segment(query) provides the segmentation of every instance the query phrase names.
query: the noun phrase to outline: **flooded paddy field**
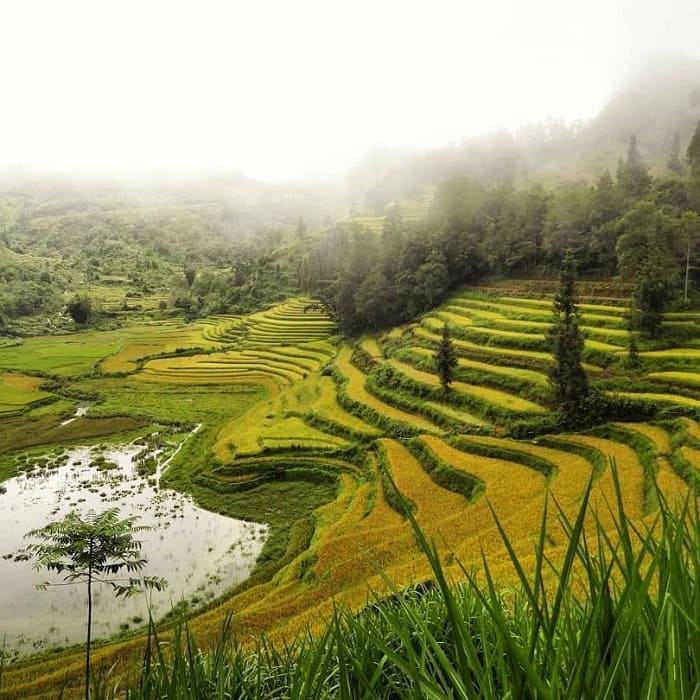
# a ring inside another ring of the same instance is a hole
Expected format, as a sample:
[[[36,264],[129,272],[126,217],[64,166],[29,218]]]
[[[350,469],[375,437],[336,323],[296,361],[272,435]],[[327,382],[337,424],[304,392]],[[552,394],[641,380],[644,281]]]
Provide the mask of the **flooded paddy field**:
[[[84,584],[52,586],[43,591],[35,588],[41,582],[61,583],[63,578],[37,569],[23,551],[28,543],[26,533],[76,510],[82,517],[91,510],[98,512],[117,506],[120,517],[139,516],[138,524],[154,528],[137,534],[143,545],[142,552],[148,562],[143,575],[164,577],[169,583],[167,590],[116,599],[110,586],[97,584],[94,589],[93,638],[107,637],[146,624],[149,613],[157,620],[184,600],[195,607],[216,597],[248,576],[265,542],[268,526],[234,519],[198,508],[189,496],[159,486],[160,474],[174,453],[167,458],[157,440],[141,439],[125,445],[75,447],[37,457],[27,455],[23,473],[4,482],[0,491],[1,526],[0,531],[0,611],[0,638],[4,638],[6,654],[16,655],[53,646],[83,642],[86,628],[86,588]]]

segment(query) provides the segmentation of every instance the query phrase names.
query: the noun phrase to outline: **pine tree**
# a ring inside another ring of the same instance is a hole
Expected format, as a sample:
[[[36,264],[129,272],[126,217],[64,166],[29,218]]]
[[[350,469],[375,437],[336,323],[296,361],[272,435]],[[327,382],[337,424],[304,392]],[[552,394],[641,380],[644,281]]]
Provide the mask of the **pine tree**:
[[[675,131],[671,143],[671,148],[668,162],[667,163],[667,167],[673,172],[679,175],[683,173],[684,169],[683,165],[680,160],[680,135],[678,131]]]
[[[694,178],[700,178],[700,122],[699,120],[686,152],[686,157],[691,173]]]
[[[558,410],[569,420],[576,417],[576,413],[589,392],[588,381],[582,365],[583,339],[580,333],[578,313],[575,296],[575,261],[570,250],[564,258],[561,270],[559,290],[555,298],[553,306],[554,323],[549,333],[554,363],[549,373],[549,378]]]
[[[638,370],[641,366],[641,360],[638,347],[634,333],[630,329],[628,339],[628,353],[626,363],[627,368],[633,370]]]
[[[452,380],[453,371],[457,364],[457,356],[450,335],[448,327],[445,324],[442,329],[442,338],[435,355],[435,360],[441,385],[446,392]]]
[[[651,184],[651,178],[637,148],[637,143],[636,136],[632,135],[628,146],[627,157],[622,167],[618,166],[618,174],[619,182],[626,197],[631,198],[638,198],[646,194]]]

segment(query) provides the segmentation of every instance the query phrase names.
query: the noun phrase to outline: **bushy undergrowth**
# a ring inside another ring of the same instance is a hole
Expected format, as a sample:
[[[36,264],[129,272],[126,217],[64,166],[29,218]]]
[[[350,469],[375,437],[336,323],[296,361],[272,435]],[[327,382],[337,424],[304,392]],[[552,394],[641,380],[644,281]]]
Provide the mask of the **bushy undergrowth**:
[[[615,394],[606,394],[594,387],[580,405],[575,414],[558,413],[513,421],[509,427],[509,435],[516,439],[526,439],[549,433],[584,430],[597,425],[602,425],[612,421],[647,421],[653,419],[659,411],[658,407],[652,402]],[[674,406],[674,411],[679,412],[681,408]],[[690,413],[694,415],[692,407],[688,407]]]
[[[507,592],[497,587],[485,558],[481,580],[463,568],[464,583],[451,585],[435,545],[427,541],[407,509],[422,551],[431,564],[435,585],[426,585],[379,600],[358,615],[338,609],[321,637],[302,636],[293,644],[278,648],[263,642],[254,653],[245,649],[235,635],[235,620],[227,619],[213,648],[201,651],[186,624],[168,645],[162,645],[153,629],[138,674],[117,684],[109,674],[97,675],[93,699],[123,697],[132,700],[163,698],[556,698],[697,698],[700,678],[700,524],[696,500],[674,510],[658,494],[659,508],[653,522],[633,523],[626,516],[613,463],[616,493],[614,529],[590,535],[589,488],[576,518],[570,521],[554,503],[567,536],[566,548],[557,558],[548,557],[544,516],[533,567],[519,560],[497,520],[519,582]]]

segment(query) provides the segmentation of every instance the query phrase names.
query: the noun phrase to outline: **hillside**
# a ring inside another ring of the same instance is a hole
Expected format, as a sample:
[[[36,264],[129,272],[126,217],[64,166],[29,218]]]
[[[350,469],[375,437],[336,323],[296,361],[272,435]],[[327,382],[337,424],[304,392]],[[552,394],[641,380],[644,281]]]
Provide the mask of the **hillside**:
[[[653,696],[680,662],[678,649],[697,648],[697,630],[687,630],[697,598],[695,565],[700,538],[691,516],[700,494],[700,141],[698,63],[666,61],[649,66],[632,78],[594,121],[567,127],[553,122],[426,153],[376,152],[340,185],[263,185],[236,173],[155,182],[89,181],[7,174],[0,181],[0,497],[7,501],[1,566],[4,649],[0,652],[0,698],[40,697],[61,687],[76,696],[83,668],[80,594],[50,604],[51,589],[37,594],[25,532],[67,510],[117,506],[150,523],[143,556],[173,587],[159,599],[100,602],[93,662],[97,671],[132,682],[149,698],[139,667],[157,629],[145,625],[151,613],[182,677],[199,667],[220,668],[226,678],[251,668],[289,675],[249,694],[264,697],[320,664],[306,655],[341,652],[348,629],[378,667],[391,666],[402,691],[427,683],[438,698],[490,658],[475,683],[494,683],[489,696],[559,683],[575,696]],[[237,659],[223,669],[219,656],[185,659],[181,621],[202,649],[216,644]],[[334,659],[328,674],[338,685],[317,694],[351,697],[356,687]],[[594,648],[609,644],[585,671],[577,643],[589,637]],[[370,628],[403,648],[376,659]],[[443,666],[454,633],[463,637],[458,672]],[[426,636],[406,658],[404,629],[422,629]],[[665,583],[683,597],[685,608],[666,612]],[[682,669],[683,682],[697,685],[700,652]],[[436,653],[425,666],[435,683],[401,675]],[[567,638],[566,675],[551,654]],[[438,369],[437,352],[450,359],[451,377]],[[516,627],[528,649],[505,641]],[[665,656],[657,653],[667,632],[675,642]],[[637,684],[635,666],[657,661]],[[618,625],[640,625],[640,609],[646,625],[618,636]],[[436,620],[446,639],[424,631]],[[467,618],[482,627],[466,633]],[[208,679],[199,695],[214,693]]]
[[[461,143],[417,153],[373,151],[348,174],[348,187],[354,198],[367,213],[382,215],[386,205],[394,200],[410,199],[450,177],[469,177],[488,185],[508,180],[519,187],[539,182],[551,186],[565,180],[593,182],[606,169],[614,173],[619,159],[624,157],[631,136],[636,135],[640,152],[656,177],[672,174],[668,166],[673,149],[674,134],[678,134],[679,150],[681,161],[700,116],[700,60],[684,57],[655,56],[638,65],[618,87],[599,114],[589,121],[569,124],[554,120],[524,126],[513,132],[503,130],[466,139]]]
[[[614,481],[607,462],[614,457],[625,511],[638,525],[657,512],[659,498],[674,502],[698,491],[700,380],[697,368],[699,314],[690,311],[666,315],[664,328],[686,328],[687,343],[664,351],[641,343],[642,370],[626,370],[626,306],[603,285],[587,285],[581,304],[585,365],[591,381],[602,391],[639,400],[653,420],[632,423],[629,418],[583,433],[565,433],[521,441],[511,438],[529,424],[541,433],[550,414],[547,370],[551,362],[544,337],[551,318],[551,295],[532,292],[532,282],[511,282],[499,288],[467,287],[418,322],[348,344],[329,337],[334,328],[326,316],[303,299],[294,299],[253,315],[211,317],[191,326],[141,326],[74,337],[37,337],[0,348],[0,364],[12,399],[7,401],[1,467],[6,478],[31,464],[40,444],[67,444],[156,422],[204,423],[164,476],[164,484],[192,493],[200,504],[221,513],[269,523],[271,532],[252,577],[191,620],[192,631],[201,640],[216,636],[226,615],[231,614],[238,638],[290,639],[303,630],[320,631],[339,603],[357,611],[391,583],[401,589],[431,577],[431,566],[422,558],[405,511],[406,503],[428,537],[435,537],[447,577],[457,579],[479,565],[482,550],[500,586],[516,576],[489,508],[494,509],[517,555],[530,572],[532,547],[540,535],[545,494],[550,494],[569,517],[574,517],[589,479],[594,479],[591,500],[601,520],[588,522],[589,532],[616,527],[604,504],[614,498]],[[81,652],[69,652],[4,671],[5,697],[25,697],[60,681],[80,678]],[[459,357],[451,391],[441,390],[432,358],[442,324],[450,328]],[[139,635],[95,651],[98,666],[141,655],[144,640]],[[547,517],[546,556],[555,562],[567,543],[554,511]],[[92,397],[91,413],[63,427],[58,424],[72,412],[78,397]],[[38,370],[59,380],[42,386],[31,377]],[[21,397],[11,389],[23,385]]]

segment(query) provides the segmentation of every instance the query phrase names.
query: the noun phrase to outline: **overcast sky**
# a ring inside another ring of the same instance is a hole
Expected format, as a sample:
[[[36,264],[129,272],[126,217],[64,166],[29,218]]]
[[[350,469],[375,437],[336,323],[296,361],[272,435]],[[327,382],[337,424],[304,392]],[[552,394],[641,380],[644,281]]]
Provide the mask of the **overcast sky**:
[[[374,145],[433,147],[499,126],[512,127],[552,116],[570,120],[595,116],[624,74],[642,57],[656,51],[700,55],[700,0],[401,0],[229,0],[225,2],[161,0],[49,0],[0,0],[0,163],[108,173],[134,171],[239,168],[258,178],[278,178],[346,167]]]

